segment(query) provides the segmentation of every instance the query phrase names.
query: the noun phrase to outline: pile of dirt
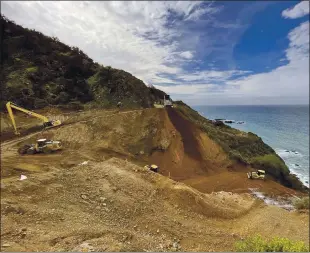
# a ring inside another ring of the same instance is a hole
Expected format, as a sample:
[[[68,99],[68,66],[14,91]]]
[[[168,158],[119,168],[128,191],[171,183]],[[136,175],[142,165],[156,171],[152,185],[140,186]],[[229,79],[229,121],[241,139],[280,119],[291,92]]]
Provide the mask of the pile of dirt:
[[[1,231],[1,251],[72,251],[76,250],[85,251],[232,251],[234,243],[242,238],[258,233],[268,236],[282,236],[307,242],[309,239],[308,214],[290,212],[267,206],[247,194],[236,194],[225,192],[221,192],[210,194],[204,194],[182,183],[178,183],[161,175],[150,171],[124,160],[114,158],[101,162],[89,161],[72,166],[51,164],[47,166],[49,170],[38,172],[24,172],[28,178],[22,181],[18,181],[18,177],[12,177],[2,180],[1,213],[2,220]]]

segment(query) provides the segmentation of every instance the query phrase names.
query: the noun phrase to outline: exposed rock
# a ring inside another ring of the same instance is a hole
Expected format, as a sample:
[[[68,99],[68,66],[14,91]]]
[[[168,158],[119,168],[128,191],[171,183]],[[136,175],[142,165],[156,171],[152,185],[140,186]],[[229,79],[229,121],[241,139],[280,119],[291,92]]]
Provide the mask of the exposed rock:
[[[80,197],[85,200],[89,198],[88,197],[86,194],[81,194]]]

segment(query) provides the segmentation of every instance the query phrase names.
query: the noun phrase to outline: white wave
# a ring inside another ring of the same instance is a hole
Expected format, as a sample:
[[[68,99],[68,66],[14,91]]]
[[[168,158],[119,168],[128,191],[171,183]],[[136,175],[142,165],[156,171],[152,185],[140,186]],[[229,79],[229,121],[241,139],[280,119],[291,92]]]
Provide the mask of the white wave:
[[[283,159],[284,159],[291,173],[296,175],[305,186],[309,187],[309,174],[307,174],[305,170],[302,166],[298,165],[296,165],[298,162],[299,161],[295,159],[298,158],[303,157],[303,154],[295,150],[275,149],[276,153]],[[291,162],[296,162],[294,163]]]
[[[289,164],[288,166],[291,173],[296,175],[300,180],[303,184],[309,188],[309,174],[307,175],[305,171],[300,167],[302,166],[296,166],[296,164]]]
[[[270,205],[278,206],[279,207],[288,210],[294,210],[294,206],[291,204],[287,202],[283,201],[280,202],[280,201],[264,196],[265,195],[261,192],[257,191],[259,189],[255,188],[249,188],[249,189],[256,198],[263,200],[265,204]]]
[[[275,149],[276,153],[282,158],[285,159],[283,158],[294,157],[302,157],[303,155],[299,152],[295,150],[289,150],[279,149]]]

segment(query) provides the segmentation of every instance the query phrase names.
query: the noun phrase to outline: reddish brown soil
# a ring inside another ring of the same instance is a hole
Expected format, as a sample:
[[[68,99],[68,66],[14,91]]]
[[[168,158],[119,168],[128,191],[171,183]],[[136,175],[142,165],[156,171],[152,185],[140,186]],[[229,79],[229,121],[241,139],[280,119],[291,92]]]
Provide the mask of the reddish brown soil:
[[[196,128],[192,123],[181,116],[177,111],[172,108],[167,107],[167,111],[168,115],[171,122],[177,131],[180,133],[182,141],[184,146],[184,150],[185,154],[199,162],[202,162],[202,157],[198,141],[196,138],[196,134],[197,134]]]
[[[184,118],[173,108],[168,108],[160,114],[162,127],[174,135],[171,144],[167,150],[154,152],[150,157],[149,162],[159,165],[160,169],[160,173],[175,180],[183,182],[197,189],[202,192],[208,193],[218,191],[229,191],[238,193],[245,192],[250,192],[249,188],[256,188],[265,193],[271,195],[294,195],[299,194],[295,191],[285,187],[276,182],[267,179],[266,181],[258,180],[249,180],[246,175],[247,171],[252,169],[242,164],[230,162],[222,149],[205,134],[193,124]]]

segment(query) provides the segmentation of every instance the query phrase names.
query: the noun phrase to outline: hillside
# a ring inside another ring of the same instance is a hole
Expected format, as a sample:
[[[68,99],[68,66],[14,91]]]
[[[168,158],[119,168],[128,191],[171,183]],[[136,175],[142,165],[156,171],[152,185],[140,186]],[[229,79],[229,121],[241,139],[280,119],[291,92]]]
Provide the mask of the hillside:
[[[285,237],[307,247],[309,240],[309,210],[296,210],[292,204],[296,199],[305,196],[309,191],[289,170],[281,158],[255,134],[243,132],[226,125],[216,124],[204,117],[181,101],[174,101],[174,108],[154,108],[153,103],[164,96],[165,92],[149,87],[129,73],[96,63],[77,48],[71,47],[33,30],[28,30],[1,16],[2,47],[1,95],[1,251],[140,251],[150,252],[171,251],[235,251],[235,243],[259,234],[264,238]],[[43,130],[41,121],[23,113],[15,113],[16,123],[21,135],[15,136],[4,105],[8,100],[31,109],[50,118],[63,121],[60,126]],[[17,151],[22,145],[33,143],[42,138],[62,141],[63,149],[52,153],[29,155],[20,155]],[[267,173],[266,180],[248,180],[246,173],[260,168],[265,169]],[[160,173],[155,173],[145,168],[145,164],[158,164]],[[123,108],[115,108],[119,101],[123,102]],[[263,196],[260,200],[255,193]]]
[[[106,107],[115,107],[120,100],[125,106],[130,108],[151,107],[155,101],[162,98],[165,93],[154,88],[149,88],[140,80],[125,71],[112,68],[108,66],[102,66],[96,63],[80,50],[75,47],[70,47],[62,43],[56,38],[51,38],[46,36],[39,32],[22,27],[7,19],[2,15],[0,19],[2,44],[1,47],[2,68],[1,75],[1,94],[3,99],[1,99],[1,109],[3,109],[5,100],[12,101],[27,108],[34,108],[38,109],[50,105],[65,105],[62,107],[78,108],[87,103],[89,107],[95,106]]]
[[[290,173],[289,169],[281,157],[277,155],[275,151],[271,147],[264,143],[260,137],[253,133],[249,132],[247,133],[233,128],[227,125],[222,125],[216,126],[209,120],[203,117],[197,112],[182,102],[176,102],[178,105],[177,109],[180,114],[193,123],[219,145],[225,152],[231,160],[235,161],[244,166],[250,166],[257,169],[264,169],[273,179],[290,188],[309,191],[309,189],[303,185],[295,175]]]
[[[125,109],[153,107],[153,103],[161,99],[165,93],[157,89],[148,87],[140,80],[125,71],[99,65],[77,48],[68,46],[62,43],[56,38],[50,38],[38,32],[24,28],[1,16],[2,44],[2,56],[1,89],[2,99],[1,109],[4,109],[5,101],[12,101],[22,106],[35,109],[46,108],[60,109],[58,117],[62,109],[73,109],[114,108],[118,101],[122,101]],[[289,170],[281,158],[255,134],[242,132],[225,125],[217,126],[199,114],[182,102],[176,102],[176,109],[167,111],[168,115],[162,114],[151,117],[149,126],[144,118],[138,121],[144,126],[141,130],[149,129],[160,120],[165,133],[165,138],[155,147],[151,145],[154,140],[160,138],[157,132],[146,133],[145,138],[140,140],[133,138],[124,143],[132,154],[138,153],[142,150],[150,156],[152,161],[177,172],[174,179],[187,179],[193,173],[189,170],[196,170],[195,176],[221,172],[223,167],[235,171],[243,171],[251,167],[265,169],[271,178],[290,188],[301,190],[306,190],[295,176],[290,174]],[[174,143],[167,129],[180,133],[180,140]],[[183,158],[173,158],[176,152],[182,147],[181,153],[187,155]],[[13,137],[11,132],[2,131],[2,139]],[[127,131],[136,131],[137,127],[136,122],[132,122],[132,127],[128,126]],[[127,138],[132,135],[126,133],[122,138]],[[117,143],[120,136],[116,136],[114,142]],[[211,150],[209,139],[213,141]],[[67,138],[62,133],[61,138]],[[52,111],[48,110],[47,115]],[[1,123],[1,128],[5,127]],[[183,161],[178,163],[178,159]]]

